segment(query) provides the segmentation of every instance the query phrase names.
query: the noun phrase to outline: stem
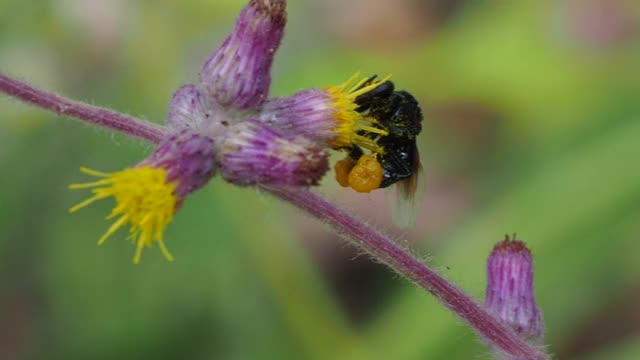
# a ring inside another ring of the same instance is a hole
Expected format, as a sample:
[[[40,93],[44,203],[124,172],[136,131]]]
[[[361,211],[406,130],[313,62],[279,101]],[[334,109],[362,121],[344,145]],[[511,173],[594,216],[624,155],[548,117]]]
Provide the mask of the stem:
[[[509,328],[491,315],[473,299],[434,271],[386,236],[364,223],[358,220],[321,197],[306,190],[301,190],[277,188],[267,188],[271,193],[322,220],[329,223],[339,234],[343,235],[355,245],[367,251],[375,258],[384,262],[392,269],[427,290],[451,310],[470,325],[482,338],[486,340],[490,347],[505,355],[507,359],[539,360],[548,359],[548,356],[526,342],[518,336]]]
[[[159,143],[165,136],[165,131],[163,127],[152,123],[106,109],[75,101],[35,88],[27,84],[0,73],[0,92],[4,93],[17,99],[36,106],[42,108],[50,110],[58,114],[76,118],[97,125],[121,132],[130,136],[140,138],[155,144]]]

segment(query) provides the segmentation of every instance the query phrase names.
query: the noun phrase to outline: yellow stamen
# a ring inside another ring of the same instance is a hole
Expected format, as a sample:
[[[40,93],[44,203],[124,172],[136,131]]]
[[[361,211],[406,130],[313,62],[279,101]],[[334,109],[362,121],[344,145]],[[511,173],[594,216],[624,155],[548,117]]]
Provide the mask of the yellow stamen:
[[[88,183],[73,184],[69,185],[68,189],[81,189],[95,187],[108,184],[110,183],[110,179],[105,179],[97,181]]]
[[[370,139],[364,136],[358,135],[358,131],[364,131],[381,135],[388,135],[387,131],[378,127],[372,126],[372,124],[378,124],[377,120],[373,118],[364,116],[354,110],[359,106],[354,102],[357,97],[374,89],[389,79],[390,75],[380,80],[375,80],[366,86],[362,86],[369,79],[365,78],[355,82],[360,76],[359,72],[341,85],[329,87],[326,89],[329,95],[335,102],[331,105],[335,110],[335,116],[337,124],[334,130],[337,135],[330,145],[335,148],[343,148],[356,145],[376,153],[383,154],[383,149]]]
[[[98,200],[105,198],[106,196],[99,195],[95,195],[95,196],[85,200],[69,209],[69,212],[72,213],[82,208],[87,206],[92,203]]]
[[[178,200],[175,194],[176,182],[167,182],[167,173],[164,168],[142,167],[130,168],[114,173],[105,173],[81,167],[82,172],[93,176],[106,178],[91,183],[75,184],[70,185],[69,189],[76,189],[93,188],[92,192],[94,196],[72,207],[69,212],[74,212],[98,200],[110,197],[115,197],[116,205],[106,219],[118,218],[98,241],[99,245],[118,230],[128,224],[130,228],[130,239],[137,244],[133,260],[135,264],[139,263],[143,246],[151,246],[153,242],[157,242],[161,251],[167,260],[172,261],[173,257],[165,247],[162,236],[165,228],[171,221],[177,205]]]
[[[107,238],[114,233],[121,227],[125,224],[128,219],[126,215],[124,216],[123,216],[118,220],[110,226],[106,233],[99,239],[97,243],[98,245],[102,245]]]
[[[83,173],[97,177],[108,177],[112,175],[114,174],[101,172],[95,170],[84,167],[81,167],[80,170]]]

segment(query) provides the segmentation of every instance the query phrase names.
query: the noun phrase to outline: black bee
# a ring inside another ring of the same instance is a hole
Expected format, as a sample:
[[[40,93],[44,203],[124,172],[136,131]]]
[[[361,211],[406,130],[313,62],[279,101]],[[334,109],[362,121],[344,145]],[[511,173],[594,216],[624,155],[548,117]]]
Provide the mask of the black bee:
[[[404,90],[396,91],[393,83],[387,80],[372,90],[357,97],[354,102],[359,106],[355,110],[363,114],[368,111],[367,116],[376,119],[384,129],[388,131],[390,135],[414,139],[421,131],[422,113],[417,101],[411,94]],[[373,76],[366,81],[363,86],[365,86],[372,81],[377,76]]]
[[[416,143],[416,136],[422,131],[422,112],[416,99],[408,92],[401,90],[395,90],[394,84],[390,81],[385,81],[372,90],[357,97],[354,102],[358,105],[357,111],[377,121],[375,125],[387,131],[389,135],[382,135],[365,132],[361,134],[374,140],[383,152],[378,158],[383,169],[383,179],[380,187],[385,188],[398,183],[396,198],[396,209],[393,214],[398,215],[396,223],[407,225],[413,222],[416,192],[420,186],[419,175],[421,169],[418,150]],[[354,147],[349,150],[349,157],[356,160],[364,154],[361,148]],[[363,86],[370,84],[377,76],[373,76],[366,81]]]
[[[416,142],[416,137],[421,131],[422,113],[417,101],[411,94],[405,91],[395,91],[394,84],[390,81],[385,81],[372,90],[357,97],[354,102],[359,106],[355,110],[377,121],[376,125],[387,131],[389,135],[381,136],[374,134],[361,134],[370,137],[384,150],[379,159],[384,171],[384,176],[381,187],[387,187],[395,183],[412,177],[419,166],[419,157]],[[363,153],[359,148],[352,148],[349,155],[356,161]],[[365,86],[374,80],[376,76],[372,76],[361,86]]]

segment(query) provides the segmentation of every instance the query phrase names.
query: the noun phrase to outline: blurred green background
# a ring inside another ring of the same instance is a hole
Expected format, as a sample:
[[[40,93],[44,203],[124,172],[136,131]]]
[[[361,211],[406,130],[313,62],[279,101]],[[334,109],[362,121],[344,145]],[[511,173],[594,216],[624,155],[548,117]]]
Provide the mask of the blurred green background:
[[[640,24],[640,3],[633,0],[476,1],[452,0],[290,0],[288,32],[274,64],[273,95],[288,95],[300,89],[340,83],[354,72],[392,74],[396,85],[414,93],[426,113],[420,145],[426,176],[426,193],[416,229],[400,232],[390,224],[383,193],[355,194],[336,186],[330,174],[318,190],[415,248],[415,252],[480,300],[485,287],[484,264],[493,244],[514,231],[531,246],[535,257],[537,299],[544,313],[548,350],[560,359],[640,359]],[[256,190],[235,188],[217,179],[190,198],[167,230],[167,245],[177,260],[168,264],[156,247],[145,251],[138,267],[131,264],[134,249],[119,232],[99,248],[94,243],[109,226],[103,219],[112,205],[104,201],[70,216],[66,210],[87,195],[67,190],[67,184],[87,179],[77,171],[81,165],[110,172],[138,162],[152,150],[149,146],[0,97],[0,359],[51,359],[486,359],[491,355],[475,336],[430,296],[350,247],[316,221]],[[198,69],[230,29],[244,1],[4,0],[0,1],[0,70],[36,85],[84,101],[162,122],[170,95],[180,84],[196,81]]]

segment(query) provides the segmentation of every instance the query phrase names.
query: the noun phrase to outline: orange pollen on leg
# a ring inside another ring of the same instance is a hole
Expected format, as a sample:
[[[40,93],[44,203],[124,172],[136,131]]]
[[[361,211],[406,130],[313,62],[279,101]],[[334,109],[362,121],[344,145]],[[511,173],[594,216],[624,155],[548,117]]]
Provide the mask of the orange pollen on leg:
[[[349,185],[357,192],[369,192],[380,187],[383,179],[383,170],[375,155],[365,155],[360,157],[356,165],[351,170],[349,173],[348,180]]]
[[[341,186],[345,187],[349,187],[349,174],[354,166],[354,162],[349,156],[344,159],[340,160],[336,163],[334,167],[335,171],[335,176],[336,180]]]

